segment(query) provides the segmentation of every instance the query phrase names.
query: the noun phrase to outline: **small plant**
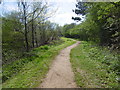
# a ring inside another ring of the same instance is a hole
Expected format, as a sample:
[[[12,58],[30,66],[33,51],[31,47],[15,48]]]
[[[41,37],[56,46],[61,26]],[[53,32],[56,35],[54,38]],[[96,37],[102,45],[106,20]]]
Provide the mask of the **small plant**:
[[[49,46],[47,45],[43,45],[45,46],[41,46],[40,49],[43,50],[48,50],[49,48]]]
[[[106,88],[117,88],[118,84],[118,82],[116,78],[118,78],[120,74],[118,73],[120,69],[119,60],[119,55],[116,54],[111,52],[105,48],[105,49],[100,47],[97,45],[93,45],[93,43],[89,42],[82,41],[80,45],[73,49],[72,48],[71,57],[71,61],[72,65],[75,75],[75,79],[77,83],[78,86],[85,88],[97,88],[101,87]],[[79,71],[76,70],[78,69]],[[83,80],[82,82],[80,81]],[[89,86],[88,84],[89,82]],[[85,72],[87,73],[84,73]]]

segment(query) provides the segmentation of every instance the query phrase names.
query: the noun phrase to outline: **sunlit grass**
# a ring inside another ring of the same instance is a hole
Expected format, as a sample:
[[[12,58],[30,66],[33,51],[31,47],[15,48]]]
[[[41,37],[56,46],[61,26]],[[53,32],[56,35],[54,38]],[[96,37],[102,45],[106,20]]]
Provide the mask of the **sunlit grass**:
[[[72,48],[71,57],[71,61],[74,73],[75,73],[75,80],[78,86],[78,87],[89,88],[116,88],[118,85],[118,83],[116,79],[117,78],[116,71],[111,69],[112,67],[113,69],[113,64],[117,63],[117,58],[118,60],[117,56],[112,55],[112,53],[108,53],[109,52],[104,50],[106,49],[101,49],[97,46],[91,47],[91,44],[87,42],[82,41],[80,45],[73,49]],[[107,64],[107,60],[108,56],[110,58],[111,57],[112,59],[111,60],[109,59],[109,63],[111,64]],[[107,53],[103,53],[104,52],[105,52]]]
[[[33,50],[32,53],[36,55],[31,58],[33,59],[29,58],[22,59],[20,60],[10,64],[9,66],[5,66],[4,69],[3,75],[4,75],[9,79],[7,80],[3,83],[3,88],[31,88],[38,87],[42,81],[42,80],[45,76],[49,69],[49,67],[54,59],[54,57],[58,54],[60,50],[68,46],[73,44],[74,43],[76,42],[70,39],[64,38],[61,39],[65,42],[60,43],[62,44],[53,45],[47,46],[49,45],[42,46]],[[14,72],[17,72],[15,75]],[[28,59],[30,60],[27,60]]]

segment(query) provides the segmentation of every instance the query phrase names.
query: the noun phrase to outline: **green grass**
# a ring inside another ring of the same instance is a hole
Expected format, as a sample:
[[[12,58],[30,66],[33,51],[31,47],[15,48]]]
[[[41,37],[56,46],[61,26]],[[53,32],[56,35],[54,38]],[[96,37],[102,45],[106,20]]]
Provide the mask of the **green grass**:
[[[78,87],[87,88],[114,88],[118,87],[118,83],[119,84],[116,79],[117,77],[118,79],[118,75],[116,74],[119,69],[120,69],[118,65],[119,55],[116,55],[107,50],[108,49],[97,47],[99,46],[94,46],[89,42],[82,41],[80,45],[73,49],[72,49],[71,53],[70,57],[71,55],[71,60],[72,66],[75,76],[75,80],[78,86]],[[118,68],[115,68],[116,67]]]
[[[42,46],[38,48],[37,48],[30,52],[31,54],[32,52],[33,56],[19,60],[14,62],[9,65],[3,66],[3,74],[4,78],[7,78],[7,81],[6,79],[2,86],[4,88],[33,88],[39,86],[42,81],[42,80],[45,76],[47,73],[49,69],[49,67],[57,54],[58,54],[60,50],[68,46],[73,44],[74,43],[76,42],[71,39],[66,38],[62,38],[62,39],[64,42],[57,44],[53,45],[49,45],[48,47],[48,45]]]

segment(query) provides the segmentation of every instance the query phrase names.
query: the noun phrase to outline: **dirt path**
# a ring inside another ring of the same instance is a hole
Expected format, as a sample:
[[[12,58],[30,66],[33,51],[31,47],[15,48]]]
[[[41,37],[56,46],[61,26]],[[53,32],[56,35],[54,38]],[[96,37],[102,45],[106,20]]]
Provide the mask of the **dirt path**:
[[[41,86],[38,87],[43,88],[73,88],[77,87],[74,81],[74,73],[72,71],[71,64],[69,60],[70,58],[70,53],[71,49],[77,46],[80,42],[78,40],[76,43],[62,50],[59,54],[55,59],[46,77],[41,85]]]

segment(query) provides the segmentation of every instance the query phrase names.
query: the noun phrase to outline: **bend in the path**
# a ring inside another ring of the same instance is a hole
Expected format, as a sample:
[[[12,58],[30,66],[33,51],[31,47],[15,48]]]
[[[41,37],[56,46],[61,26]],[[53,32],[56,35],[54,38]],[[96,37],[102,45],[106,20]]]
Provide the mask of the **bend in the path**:
[[[55,59],[46,77],[43,82],[39,87],[42,88],[75,88],[77,87],[75,82],[74,79],[74,74],[71,67],[70,58],[70,53],[71,49],[77,46],[80,42],[78,40],[76,43],[72,45],[67,47],[68,48],[63,49]]]

